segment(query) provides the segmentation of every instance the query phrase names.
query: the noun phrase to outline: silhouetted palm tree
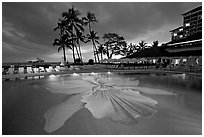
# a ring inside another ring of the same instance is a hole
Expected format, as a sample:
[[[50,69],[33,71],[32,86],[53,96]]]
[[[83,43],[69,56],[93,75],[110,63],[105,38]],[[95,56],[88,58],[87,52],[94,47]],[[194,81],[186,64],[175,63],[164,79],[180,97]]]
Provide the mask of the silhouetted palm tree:
[[[138,51],[139,48],[136,44],[130,43],[127,48],[128,48],[127,51],[127,55],[130,55]]]
[[[56,38],[54,41],[53,46],[58,46],[58,53],[62,48],[63,52],[64,63],[66,66],[66,56],[65,49],[66,47],[72,50],[72,45],[71,47],[72,44],[70,40],[68,38],[67,40],[67,35],[64,35],[59,38],[61,39]]]
[[[65,48],[69,46],[65,44],[69,44],[65,42],[67,42],[67,38],[69,35],[66,30],[66,22],[63,20],[59,19],[58,25],[53,29],[54,31],[58,30],[60,31],[59,34],[60,38],[58,39],[57,37],[54,41],[53,46],[59,46],[58,51],[59,52],[62,48],[63,50],[63,54],[64,64],[66,64],[66,57]]]
[[[93,37],[94,39],[93,34],[96,32],[92,31],[91,26],[91,22],[93,25],[96,21],[97,22],[96,18],[94,13],[91,13],[90,10],[87,14],[87,16],[83,18],[82,19],[84,23],[84,25],[88,25],[89,29],[89,36],[87,37],[91,38],[92,43],[93,43],[93,50],[95,62],[97,62],[96,57],[95,55],[97,55],[98,60],[99,62],[99,58],[97,54],[95,54],[97,51],[96,44],[95,46],[95,41],[96,40],[92,39]]]
[[[100,44],[98,47],[97,54],[100,54],[101,56],[101,60],[103,60],[103,54],[107,53],[106,52],[105,48],[104,48],[103,44]]]
[[[82,54],[81,50],[80,41],[84,42],[85,43],[86,43],[85,36],[81,33],[77,33],[77,37],[76,42],[78,44],[79,48],[79,53],[81,62],[83,62]]]
[[[145,41],[141,41],[140,43],[139,41],[138,47],[140,47],[140,50],[144,50],[144,49],[149,47]]]
[[[159,41],[158,43],[158,39],[157,41],[153,41],[152,46],[152,47],[156,48],[154,47],[158,47]]]
[[[71,34],[72,40],[72,44],[73,48],[72,46],[73,55],[74,63],[75,61],[75,55],[74,48],[76,48],[76,50],[79,57],[79,55],[78,50],[75,43],[77,38],[76,38],[78,33],[82,33],[84,31],[83,24],[82,18],[81,20],[79,17],[79,16],[81,13],[72,6],[72,8],[67,11],[62,13],[62,16],[66,22],[66,30]]]
[[[90,34],[87,34],[87,41],[86,42],[89,42],[92,41],[92,42],[94,46],[93,46],[93,50],[94,50],[94,57],[95,57],[95,61],[96,61],[96,56],[97,56],[97,58],[99,62],[99,57],[98,54],[96,54],[97,53],[97,50],[95,46],[97,45],[94,43],[100,44],[98,40],[99,40],[99,36],[97,35],[97,32],[93,31],[90,32]],[[95,56],[95,55],[97,55]]]

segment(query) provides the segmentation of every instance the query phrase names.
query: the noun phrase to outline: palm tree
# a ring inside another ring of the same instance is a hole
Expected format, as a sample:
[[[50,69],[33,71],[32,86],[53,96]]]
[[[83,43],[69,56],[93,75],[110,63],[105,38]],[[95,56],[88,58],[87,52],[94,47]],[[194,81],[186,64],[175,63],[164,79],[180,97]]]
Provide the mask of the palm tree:
[[[74,48],[76,48],[77,54],[79,56],[78,50],[75,43],[76,43],[76,39],[78,38],[76,38],[78,33],[80,33],[84,32],[83,23],[82,19],[81,19],[78,17],[81,13],[72,6],[72,8],[67,11],[62,13],[62,16],[66,22],[67,25],[66,30],[71,34],[72,40],[72,44],[73,48],[72,46],[73,55],[74,63],[75,61],[75,55]]]
[[[83,60],[81,50],[80,41],[84,42],[85,43],[86,43],[85,36],[81,33],[77,33],[76,43],[78,44],[79,50],[79,54],[80,58],[79,56],[81,62],[83,62]]]
[[[58,30],[60,31],[59,34],[60,38],[59,39],[57,38],[55,39],[53,44],[51,45],[55,46],[59,46],[58,51],[59,52],[62,48],[63,50],[63,54],[64,64],[66,64],[66,58],[65,47],[67,46],[66,43],[66,39],[68,35],[67,31],[66,30],[66,26],[65,28],[66,24],[65,21],[60,19],[59,20],[58,25],[53,29],[54,31]]]
[[[157,41],[153,41],[152,46],[153,48],[158,47],[158,42],[159,44],[158,39]]]
[[[91,22],[93,25],[96,21],[97,22],[96,18],[94,13],[91,13],[90,10],[87,14],[87,16],[83,18],[82,19],[84,23],[84,25],[88,25],[89,29],[89,36],[88,37],[92,35],[94,34],[92,33],[96,33],[92,31],[91,26]],[[95,55],[97,55],[98,60],[99,62],[99,59],[98,54],[94,54],[97,52],[97,49],[94,41],[96,40],[92,39],[92,37],[90,37],[92,41],[93,45],[93,50],[95,62],[97,62],[96,59]]]
[[[127,52],[128,50],[127,55],[130,55],[136,52],[136,50],[137,52],[139,47],[135,44],[131,43],[128,45],[128,47]]]
[[[92,41],[92,42],[94,46],[93,45],[94,55],[95,61],[96,63],[96,56],[95,55],[97,55],[97,58],[99,62],[99,58],[98,54],[96,54],[97,52],[97,50],[95,46],[97,45],[94,43],[100,44],[98,40],[99,40],[99,35],[98,37],[97,32],[93,31],[91,31],[90,34],[87,34],[87,41],[85,42],[89,42]],[[94,49],[94,47],[95,47],[95,48]]]
[[[67,35],[64,35],[59,38],[61,39],[56,38],[54,41],[53,46],[58,46],[58,53],[62,48],[63,52],[64,65],[66,65],[66,56],[65,49],[66,47],[72,50],[72,47],[69,39],[67,39]]]
[[[146,42],[142,40],[143,41],[139,42],[140,43],[136,46],[140,47],[140,50],[143,50],[149,47]]]
[[[59,46],[58,49],[58,53],[62,48],[63,50],[63,55],[64,63],[66,63],[66,59],[65,46],[62,41],[61,39],[57,39],[57,37],[54,41],[53,46]]]
[[[103,44],[100,44],[98,47],[97,54],[100,54],[101,56],[101,62],[103,59],[103,54],[107,53],[106,52],[105,48],[104,48]]]

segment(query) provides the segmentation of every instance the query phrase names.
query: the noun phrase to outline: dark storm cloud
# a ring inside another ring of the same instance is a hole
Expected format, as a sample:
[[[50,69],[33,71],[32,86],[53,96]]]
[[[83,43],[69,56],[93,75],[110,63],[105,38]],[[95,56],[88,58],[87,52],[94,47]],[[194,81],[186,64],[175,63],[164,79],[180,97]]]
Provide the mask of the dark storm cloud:
[[[136,3],[131,2],[125,3],[126,2],[120,3],[109,3],[101,2],[93,3],[89,2],[85,3],[55,3],[51,2],[47,3],[35,3],[31,2],[23,3],[5,3],[5,1],[2,5],[2,22],[3,53],[3,61],[9,55],[9,59],[15,56],[12,53],[19,53],[23,50],[25,53],[18,54],[19,55],[27,57],[27,56],[32,55],[32,57],[41,55],[43,59],[44,58],[49,59],[48,57],[56,55],[56,48],[51,45],[55,37],[57,37],[57,32],[53,32],[53,29],[57,23],[57,19],[61,18],[61,13],[69,8],[73,5],[82,13],[82,17],[86,15],[87,11],[92,11],[97,17],[98,21],[93,27],[98,33],[101,37],[105,33],[111,32],[115,32],[125,37],[128,42],[133,41],[145,40],[149,42],[153,40],[158,40],[161,42],[167,42],[170,38],[169,34],[169,30],[182,25],[182,13],[202,4],[200,3],[166,3],[168,2],[162,3]],[[91,49],[85,45],[84,50],[87,54],[87,49]],[[92,56],[87,55],[86,59]],[[11,54],[4,54],[6,53],[11,53]]]
[[[25,34],[25,39],[27,39],[34,42],[42,44],[50,44],[51,42],[50,40],[54,37],[52,32],[54,25],[54,21],[49,18],[49,17],[53,12],[53,16],[54,20],[55,13],[52,7],[54,7],[52,5],[48,6],[47,5],[46,3],[3,3],[3,17],[4,17],[3,21],[7,22],[12,23],[15,30]]]
[[[97,28],[96,28],[100,34],[103,34],[107,32],[116,32],[121,34],[122,35],[126,36],[126,39],[132,39],[140,35],[145,33],[150,30],[156,30],[163,25],[168,24],[172,24],[181,25],[182,23],[182,18],[181,14],[185,11],[190,9],[200,4],[201,3],[190,3],[192,4],[186,3],[142,3],[130,2],[126,3],[122,2],[124,3],[93,3],[87,4],[81,3],[77,3],[73,4],[78,8],[81,9],[86,12],[88,10],[92,11],[96,14],[96,18],[97,16],[99,21],[97,24]],[[171,26],[173,27],[171,28],[175,27],[177,26]]]

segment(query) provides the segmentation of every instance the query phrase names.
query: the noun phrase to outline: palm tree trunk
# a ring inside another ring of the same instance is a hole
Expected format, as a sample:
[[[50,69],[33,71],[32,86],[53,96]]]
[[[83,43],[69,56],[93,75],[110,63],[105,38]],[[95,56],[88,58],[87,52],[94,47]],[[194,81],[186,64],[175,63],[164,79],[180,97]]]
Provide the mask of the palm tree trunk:
[[[75,41],[73,39],[74,44],[73,44],[76,49],[77,55],[80,60],[79,50],[78,52],[78,50],[76,42],[77,40],[76,38]],[[76,37],[77,35],[75,30],[75,32]],[[73,30],[73,35],[74,33],[74,28]]]
[[[80,59],[80,57],[78,49],[76,45],[75,46],[78,58]]]
[[[78,44],[79,47],[80,59],[83,64],[83,62],[81,50],[80,44]]]
[[[95,50],[93,45],[93,52],[95,63],[97,62],[95,54]]]
[[[75,59],[74,46],[74,35],[73,37],[74,33],[73,35],[74,31],[74,29],[72,25],[72,45],[73,57],[73,58],[75,64]]]
[[[72,38],[72,45],[73,43],[72,48],[72,53],[74,62],[75,64],[75,59],[74,46],[74,40]]]
[[[63,49],[64,61],[64,65],[66,62],[66,56],[65,51],[65,47],[63,45]]]
[[[97,62],[95,52],[94,47],[94,43],[93,46],[93,52],[95,63]],[[88,25],[89,23],[89,32],[91,36],[91,26],[89,21]],[[93,44],[93,39],[92,42]]]
[[[93,45],[95,49],[96,53],[97,53],[97,50],[94,40],[92,38]],[[99,58],[98,54],[97,54],[96,55],[99,63]]]
[[[103,60],[103,55],[101,51],[101,60]]]
[[[74,41],[72,37],[72,51],[73,61],[75,64],[75,54],[74,45]]]

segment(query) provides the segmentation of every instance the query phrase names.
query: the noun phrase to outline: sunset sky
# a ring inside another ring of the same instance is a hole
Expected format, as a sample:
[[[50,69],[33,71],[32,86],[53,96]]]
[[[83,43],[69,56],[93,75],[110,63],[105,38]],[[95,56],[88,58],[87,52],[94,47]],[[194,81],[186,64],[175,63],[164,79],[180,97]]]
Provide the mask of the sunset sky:
[[[9,2],[2,2],[2,7],[2,62],[23,62],[30,59],[34,59],[36,57],[43,59],[46,61],[61,61],[62,57],[62,52],[57,53],[57,47],[52,46],[53,40],[58,37],[57,33],[52,30],[57,24],[59,18],[61,18],[61,13],[67,10],[72,5],[81,12],[81,17],[86,15],[89,10],[94,13],[98,21],[98,22],[93,25],[93,29],[97,32],[100,37],[105,33],[113,32],[125,37],[127,44],[131,42],[137,44],[142,40],[150,44],[155,40],[158,40],[160,44],[170,41],[170,30],[182,25],[183,18],[181,14],[198,6],[201,5],[201,2],[197,3],[190,2],[186,3],[183,2],[179,3],[171,3],[163,2],[165,3],[151,2],[142,3],[134,2],[123,2],[118,3],[118,2],[109,3],[105,2],[101,3],[97,2],[96,3],[90,2],[84,3],[80,2],[76,3],[48,2],[44,3],[30,2],[23,3],[21,2],[15,3]],[[82,54],[85,61],[93,57],[92,47],[91,42],[87,44],[82,44]],[[71,51],[67,50],[68,61],[72,61],[72,56]],[[101,38],[99,42],[104,42]]]

